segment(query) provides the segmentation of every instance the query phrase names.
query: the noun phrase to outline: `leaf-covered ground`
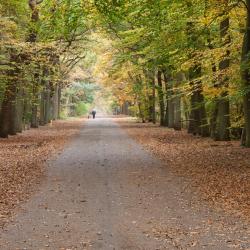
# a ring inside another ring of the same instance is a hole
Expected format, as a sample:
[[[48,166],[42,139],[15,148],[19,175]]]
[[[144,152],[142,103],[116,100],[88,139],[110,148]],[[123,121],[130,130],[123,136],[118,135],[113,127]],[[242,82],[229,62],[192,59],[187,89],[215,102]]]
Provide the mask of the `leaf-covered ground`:
[[[46,249],[57,250],[93,249],[156,250],[176,249],[195,250],[207,249],[212,250],[237,249],[250,250],[249,225],[246,221],[224,213],[216,211],[205,202],[200,202],[193,196],[192,189],[186,188],[189,183],[185,178],[176,175],[168,168],[133,140],[115,124],[113,118],[98,118],[85,121],[81,131],[55,160],[51,161],[46,172],[47,176],[35,194],[31,196],[29,200],[21,205],[11,223],[7,224],[0,232],[0,249],[28,249],[36,250]]]
[[[146,148],[152,152],[158,157],[164,161],[167,167],[171,168],[173,172],[190,180],[190,185],[186,188],[192,188],[193,192],[197,192],[199,196],[220,208],[234,214],[242,216],[249,221],[250,209],[250,149],[242,148],[237,141],[227,142],[216,142],[210,139],[206,139],[190,135],[185,131],[180,132],[150,124],[137,123],[133,120],[126,118],[118,120],[119,124],[134,138]]]
[[[41,127],[38,129],[34,129],[28,130],[21,134],[0,140],[0,226],[3,226],[12,213],[14,208],[22,201],[26,199],[32,191],[36,185],[36,184],[40,182],[44,174],[45,168],[44,162],[50,157],[60,151],[68,140],[79,131],[82,121],[80,120],[57,121],[47,126]]]

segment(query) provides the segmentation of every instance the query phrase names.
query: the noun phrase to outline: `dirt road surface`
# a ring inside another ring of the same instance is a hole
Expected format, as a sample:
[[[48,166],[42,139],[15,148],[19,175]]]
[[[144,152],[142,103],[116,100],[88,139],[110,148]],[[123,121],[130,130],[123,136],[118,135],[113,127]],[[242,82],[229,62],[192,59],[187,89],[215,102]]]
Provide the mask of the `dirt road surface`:
[[[49,162],[48,175],[37,192],[25,203],[9,225],[0,232],[0,249],[8,250],[23,249],[31,250],[42,249],[60,250],[87,249],[119,250],[128,249],[135,250],[143,249],[147,250],[166,249],[207,249],[211,250],[242,249],[250,249],[249,225],[239,219],[230,217],[209,207],[205,204],[199,202],[188,188],[188,180],[175,176],[162,163],[147,152],[133,140],[110,118],[102,118],[94,120],[89,120],[84,124],[78,137],[73,140],[57,158]]]

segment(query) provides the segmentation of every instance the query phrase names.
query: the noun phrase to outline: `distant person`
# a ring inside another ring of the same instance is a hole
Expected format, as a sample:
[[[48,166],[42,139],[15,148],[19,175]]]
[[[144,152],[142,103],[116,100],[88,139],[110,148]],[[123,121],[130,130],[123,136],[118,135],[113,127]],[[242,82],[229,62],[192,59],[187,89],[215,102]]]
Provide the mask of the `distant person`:
[[[94,120],[96,116],[96,110],[92,110],[92,115]]]

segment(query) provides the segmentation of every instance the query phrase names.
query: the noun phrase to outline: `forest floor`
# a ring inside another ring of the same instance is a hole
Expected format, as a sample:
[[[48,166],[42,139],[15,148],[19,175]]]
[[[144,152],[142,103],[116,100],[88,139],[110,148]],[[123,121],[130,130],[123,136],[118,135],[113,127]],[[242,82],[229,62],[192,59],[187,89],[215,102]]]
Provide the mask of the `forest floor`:
[[[190,180],[190,182],[187,188],[192,189],[194,193],[197,193],[200,198],[209,202],[216,207],[234,215],[239,215],[250,222],[250,149],[241,147],[239,141],[222,142],[214,141],[208,138],[196,137],[187,133],[187,131],[176,131],[148,123],[140,123],[131,118],[123,118],[116,121],[127,131],[129,135],[140,143],[148,150],[161,159],[172,172],[178,175]]]
[[[176,156],[172,158],[171,153],[166,152],[172,161],[163,162],[144,149],[142,145],[133,139],[140,135],[151,145],[153,140],[152,136],[159,128],[153,126],[147,128],[142,125],[127,121],[120,123],[124,130],[111,118],[88,119],[82,127],[80,132],[64,149],[61,154],[49,161],[46,176],[36,192],[25,202],[20,207],[9,223],[0,232],[0,249],[7,250],[73,250],[77,249],[104,250],[172,250],[176,249],[207,250],[250,249],[250,230],[249,223],[238,216],[234,216],[215,209],[206,202],[199,199],[199,195],[194,192],[188,175],[177,175],[173,169],[177,168],[175,163],[178,153],[171,152]],[[170,145],[168,150],[181,143],[181,138],[175,140],[174,131],[167,131],[169,139],[165,136],[163,140],[168,140]],[[183,164],[189,164],[191,160],[184,158]],[[199,150],[206,152],[207,145]],[[182,150],[189,150],[185,145]],[[162,147],[162,142],[157,146]],[[127,130],[133,137],[128,135]],[[216,146],[218,149],[223,146]]]
[[[34,129],[27,130],[22,133],[15,136],[11,136],[7,139],[1,139],[0,142],[0,228],[4,225],[10,217],[16,206],[21,202],[27,199],[38,184],[40,183],[44,176],[45,166],[45,161],[62,150],[65,144],[71,137],[79,132],[80,126],[83,120],[77,119],[72,120],[58,121],[52,123],[52,124]]]

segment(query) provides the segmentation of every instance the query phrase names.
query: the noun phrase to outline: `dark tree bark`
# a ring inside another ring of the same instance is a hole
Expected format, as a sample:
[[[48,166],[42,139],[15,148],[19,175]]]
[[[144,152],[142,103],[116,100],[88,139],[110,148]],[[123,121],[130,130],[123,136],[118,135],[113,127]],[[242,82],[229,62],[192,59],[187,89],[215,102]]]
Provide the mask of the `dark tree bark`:
[[[159,69],[157,73],[158,84],[157,88],[158,92],[159,103],[160,111],[160,125],[163,126],[164,126],[165,121],[164,120],[165,109],[164,98],[163,88],[162,79],[162,73]]]
[[[216,97],[212,99],[213,105],[211,116],[210,119],[210,136],[211,138],[216,139],[217,135],[216,137],[217,132],[216,130],[217,126],[218,108],[218,98]],[[208,48],[211,50],[215,49],[214,48],[212,41],[211,33],[208,27],[207,29],[207,40]],[[205,0],[205,12],[204,14],[205,18],[207,17],[210,11],[211,6],[209,2],[209,0]],[[212,62],[212,72],[215,74],[217,71],[217,67],[215,63],[216,62]],[[213,79],[214,88],[217,88],[218,86],[217,80],[215,79]]]
[[[58,119],[60,119],[61,107],[61,92],[62,88],[60,83],[59,82],[58,91],[58,116],[57,114]]]
[[[40,114],[39,125],[44,126],[45,124],[45,89],[43,89],[41,93],[40,104]]]
[[[174,82],[172,76],[171,78],[171,74],[166,71],[164,73],[164,77],[166,93],[166,99],[165,112],[164,125],[170,128],[174,128],[175,124],[175,119],[174,121],[175,115],[175,110],[174,95],[173,86]]]
[[[31,23],[32,23],[27,42],[33,43],[33,44],[37,42],[37,36],[36,23],[38,23],[39,19],[39,14],[38,5],[44,1],[42,0],[28,0],[28,2],[31,12]],[[39,126],[38,115],[38,105],[39,101],[38,98],[38,78],[37,73],[35,73],[33,85],[33,95],[32,99],[31,123],[31,127],[36,128]]]
[[[179,91],[176,91],[174,99],[174,129],[177,130],[181,130],[182,126],[181,125],[181,97],[178,92]],[[176,75],[176,86],[178,87],[183,80],[184,78],[184,74],[181,72]]]
[[[11,93],[12,91],[10,98],[10,103],[9,126],[9,132],[8,130],[9,135],[16,135],[17,133],[16,125],[17,119],[17,82],[13,82],[11,88]]]
[[[210,137],[214,139],[216,139],[216,126],[218,114],[218,106],[217,102],[218,102],[217,98],[214,98],[213,101],[214,107],[213,105],[212,113],[210,119]]]
[[[15,96],[13,93],[14,87],[12,82],[9,82],[6,87],[4,96],[1,108],[0,119],[0,137],[3,138],[8,138],[8,137],[10,130],[10,125],[12,114],[12,107],[13,103],[15,100]]]
[[[174,99],[174,129],[177,130],[181,130],[181,100],[180,96],[176,96]]]
[[[23,124],[24,106],[24,89],[21,85],[19,82],[17,92],[16,110],[16,125],[15,123],[16,128],[16,132],[21,133],[23,129]]]
[[[148,73],[149,89],[149,93],[150,93],[148,97],[149,101],[149,111],[148,109],[149,115],[149,122],[151,122],[156,123],[156,119],[155,104],[155,99],[156,94],[155,89],[156,88],[155,83],[155,79],[153,71]]]
[[[34,76],[36,80],[33,82],[32,99],[31,116],[31,127],[34,128],[38,128],[39,124],[38,115],[39,96],[38,92],[38,76],[36,73],[35,76]]]
[[[165,86],[165,93],[166,91],[165,97],[166,101],[165,110],[164,125],[164,126],[168,127],[169,125],[169,117],[168,113],[169,111],[168,96],[169,92],[168,94],[169,90],[169,78],[168,78],[166,70],[164,70],[163,73],[164,80]]]
[[[242,67],[241,74],[243,87],[244,91],[243,102],[244,116],[245,122],[245,126],[243,130],[244,131],[242,135],[242,145],[247,146],[245,147],[250,147],[250,70],[248,65],[248,68],[246,64],[249,64],[250,58],[250,0],[246,0],[247,12],[246,28],[242,50]]]
[[[204,97],[202,91],[202,83],[199,79],[201,76],[201,65],[199,62],[195,62],[193,66],[190,67],[189,72],[189,77],[191,90],[192,92],[190,100],[190,109],[191,107],[189,121],[188,132],[194,134],[194,135],[209,136],[209,128],[208,126],[206,113],[204,101]],[[193,21],[187,23],[187,33],[188,39],[190,44],[195,44],[193,45],[197,46],[198,39],[196,35],[195,28],[195,24]],[[190,59],[195,57],[195,50],[194,50],[189,54]]]
[[[45,93],[45,100],[44,98],[45,104],[45,124],[48,124],[50,122],[51,118],[51,92],[49,86],[47,86]]]
[[[202,85],[200,80],[193,80],[200,77],[201,75],[201,66],[198,64],[189,69],[189,79],[191,80],[190,84],[192,88],[192,93],[190,101],[190,105],[191,109],[190,113],[189,122],[188,133],[191,133],[195,135],[200,135],[204,137],[210,136],[209,135],[209,130],[206,113],[205,107],[204,98],[202,91]]]
[[[7,83],[6,83],[4,95],[1,107],[0,118],[0,137],[5,138],[7,138],[9,134],[13,135],[16,134],[16,129],[15,125],[16,123],[15,118],[16,118],[15,114],[16,108],[17,85],[17,79],[19,72],[19,71],[15,66],[11,65],[12,64],[16,65],[14,64],[18,63],[18,55],[16,50],[12,51],[11,49],[10,54],[10,62],[11,62],[10,66],[12,67],[11,69],[7,70],[6,74],[7,76]]]
[[[58,118],[58,107],[59,99],[58,101],[59,95],[59,88],[58,84],[56,84],[53,97],[53,103],[52,118],[53,120],[57,120]]]
[[[141,119],[143,124],[144,123],[146,122],[145,119],[144,113],[142,109],[142,105],[140,101],[138,103],[139,116]]]
[[[217,103],[218,105],[218,115],[216,123],[216,134],[215,139],[221,141],[231,140],[230,139],[230,104],[227,91],[223,91]],[[223,58],[220,62],[219,65],[219,69],[221,72],[221,81],[220,79],[219,87],[227,88],[228,86],[228,78],[226,75],[226,70],[229,68],[230,64],[229,55],[230,57],[230,51],[227,49]],[[227,11],[225,10],[226,13],[223,19],[220,24],[220,35],[222,42],[223,46],[228,46],[226,45],[230,44],[231,40],[229,33],[229,19]],[[224,0],[224,8],[226,8],[228,4],[228,0]]]

